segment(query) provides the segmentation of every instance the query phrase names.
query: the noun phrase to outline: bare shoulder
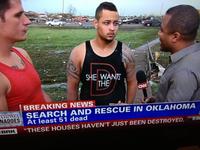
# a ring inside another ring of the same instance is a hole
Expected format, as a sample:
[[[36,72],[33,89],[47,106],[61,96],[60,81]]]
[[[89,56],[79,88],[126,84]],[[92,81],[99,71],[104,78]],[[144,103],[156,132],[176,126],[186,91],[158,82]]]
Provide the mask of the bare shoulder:
[[[126,44],[123,43],[122,48],[122,60],[124,64],[126,70],[127,76],[127,82],[128,80],[130,84],[130,81],[133,81],[134,84],[136,80],[135,75],[135,58],[133,49],[129,48]]]
[[[85,43],[83,43],[79,45],[72,49],[67,65],[67,69],[68,79],[69,77],[72,82],[72,79],[76,79],[77,82],[80,78],[80,76],[82,65],[84,60],[85,52],[86,52]]]
[[[123,43],[122,44],[122,49],[126,51],[131,51],[131,49],[127,44]]]
[[[85,47],[85,43],[81,43],[81,44],[73,48],[70,55],[69,60],[69,61],[73,61],[73,63],[82,63],[83,59],[85,55],[86,48]]]
[[[73,48],[71,52],[70,57],[76,55],[74,56],[79,56],[83,55],[84,52],[86,48],[85,47],[85,43],[81,43],[81,44]]]
[[[32,61],[27,51],[22,48],[16,47],[14,48],[16,49],[25,57],[32,63]]]
[[[133,49],[132,49],[127,45],[124,43],[122,45],[122,57],[123,61],[125,64],[130,63],[135,63],[134,53]]]
[[[22,48],[18,47],[13,47],[16,49],[23,55],[26,56],[28,55],[27,51]]]

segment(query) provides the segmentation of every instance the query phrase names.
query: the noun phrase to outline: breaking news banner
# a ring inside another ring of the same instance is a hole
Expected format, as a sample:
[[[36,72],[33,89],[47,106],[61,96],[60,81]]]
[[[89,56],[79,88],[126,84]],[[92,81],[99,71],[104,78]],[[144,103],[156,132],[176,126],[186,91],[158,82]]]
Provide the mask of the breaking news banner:
[[[25,133],[37,133],[64,131],[86,129],[110,128],[115,127],[150,125],[165,124],[170,124],[183,123],[187,121],[200,121],[200,101],[191,102],[171,103],[162,103],[140,104],[127,104],[107,106],[95,106],[95,101],[69,101],[65,102],[59,102],[43,104],[25,105],[21,105],[21,112],[0,112],[0,135],[16,134]]]

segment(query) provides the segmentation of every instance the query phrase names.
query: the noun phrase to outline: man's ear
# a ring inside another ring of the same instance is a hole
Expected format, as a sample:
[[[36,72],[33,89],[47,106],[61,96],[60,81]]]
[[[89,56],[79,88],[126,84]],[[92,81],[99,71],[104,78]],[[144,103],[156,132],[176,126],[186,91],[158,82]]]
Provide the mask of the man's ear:
[[[97,19],[94,19],[93,21],[93,25],[95,28],[96,30],[97,28],[98,23]]]
[[[174,32],[172,35],[172,42],[176,42],[180,40],[181,38],[181,34],[178,32]]]

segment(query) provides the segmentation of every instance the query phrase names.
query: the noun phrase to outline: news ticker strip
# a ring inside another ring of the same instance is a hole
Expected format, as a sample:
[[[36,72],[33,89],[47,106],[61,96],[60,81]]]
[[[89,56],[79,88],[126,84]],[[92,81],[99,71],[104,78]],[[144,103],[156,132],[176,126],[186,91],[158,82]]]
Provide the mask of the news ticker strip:
[[[0,128],[0,136],[3,135],[3,136],[8,135],[34,134],[36,133],[61,132],[70,132],[82,130],[88,130],[95,129],[95,130],[99,129],[120,128],[138,126],[159,125],[163,124],[167,125],[168,124],[172,125],[185,123],[193,121],[195,121],[195,123],[200,121],[200,115],[195,115],[197,116],[192,116],[176,117],[178,116],[172,117],[150,118],[141,119],[137,119],[117,120],[100,121],[96,122],[81,122],[73,123],[61,124],[47,125],[35,126],[31,126],[21,127],[23,126],[4,128]]]
[[[175,117],[197,116],[196,120],[199,120],[200,112],[200,101],[191,102],[171,103],[163,103],[141,104],[124,105],[102,106],[95,106],[94,101],[82,101],[84,102],[78,101],[80,102],[68,102],[70,103],[63,102],[47,104],[27,105],[22,106],[22,111],[18,112],[0,112],[0,128],[5,127],[14,127],[19,126],[26,127],[46,125],[57,125],[57,124],[61,125],[77,123],[99,122],[121,120],[138,120],[143,119],[143,120],[151,118],[165,118],[169,117],[171,118]],[[193,117],[193,121],[195,118]]]
[[[25,126],[32,126],[45,125],[66,124],[71,123],[94,122],[108,121],[117,120],[137,119],[154,118],[161,118],[179,116],[192,116],[200,114],[200,101],[194,102],[171,103],[156,103],[150,104],[124,105],[102,106],[83,107],[75,108],[67,107],[63,108],[59,107],[61,109],[46,109],[34,111],[35,110],[24,110],[24,108],[22,112],[23,124]]]
[[[184,117],[166,117],[164,118],[156,118],[136,119],[118,120],[111,120],[95,122],[84,122],[64,124],[49,125],[37,126],[30,126],[24,127],[23,131],[20,132],[24,133],[40,133],[49,132],[66,131],[70,131],[90,129],[115,128],[135,126],[153,125],[164,124],[177,124],[186,122]]]
[[[72,102],[64,102],[43,104],[27,105],[21,106],[21,112],[0,112],[0,135],[14,135],[24,133],[35,133],[61,131],[72,131],[82,129],[91,129],[129,126],[150,125],[186,123],[191,121],[200,122],[200,101],[191,102],[171,103],[136,104],[130,105],[124,105],[102,106],[95,106],[95,101],[76,101]]]

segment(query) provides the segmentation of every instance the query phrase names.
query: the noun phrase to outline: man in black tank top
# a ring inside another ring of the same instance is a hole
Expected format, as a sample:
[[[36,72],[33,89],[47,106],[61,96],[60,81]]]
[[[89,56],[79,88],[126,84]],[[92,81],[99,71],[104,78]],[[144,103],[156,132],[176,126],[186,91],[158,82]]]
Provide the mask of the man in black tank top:
[[[103,2],[97,7],[95,15],[94,26],[96,29],[96,38],[81,44],[74,48],[71,52],[67,67],[67,100],[74,100],[78,99],[83,100],[95,100],[97,105],[108,105],[112,103],[133,103],[135,97],[137,86],[135,71],[135,65],[134,61],[133,52],[123,43],[119,41],[115,40],[116,35],[119,27],[119,15],[116,7],[113,3],[107,2]],[[79,85],[81,82],[81,86],[80,97],[79,94]]]

